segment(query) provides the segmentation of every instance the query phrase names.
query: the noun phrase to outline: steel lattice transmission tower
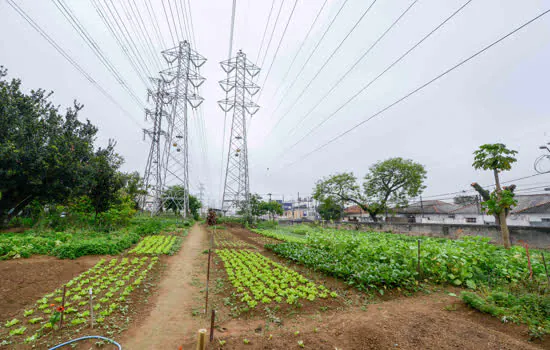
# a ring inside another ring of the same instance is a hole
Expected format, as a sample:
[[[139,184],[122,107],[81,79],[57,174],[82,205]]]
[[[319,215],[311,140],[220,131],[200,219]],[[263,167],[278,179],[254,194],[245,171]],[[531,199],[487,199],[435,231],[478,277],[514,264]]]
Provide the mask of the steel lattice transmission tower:
[[[260,68],[255,65],[247,59],[245,54],[240,50],[235,57],[220,63],[222,68],[228,75],[227,79],[220,81],[220,85],[227,94],[227,98],[217,102],[225,112],[233,111],[224,186],[224,191],[222,201],[222,210],[226,211],[232,209],[243,209],[245,213],[250,214],[250,195],[247,142],[246,121],[247,115],[254,115],[260,107],[252,101],[251,97],[259,91],[260,87],[253,82],[252,78],[260,72]]]
[[[149,129],[143,129],[144,135],[144,141],[147,134],[151,139],[151,144],[144,174],[144,188],[148,193],[141,198],[140,205],[143,209],[147,206],[148,198],[152,197],[152,205],[151,209],[154,213],[159,210],[161,205],[161,194],[164,187],[165,168],[163,161],[161,145],[161,136],[166,135],[162,128],[162,119],[166,116],[165,109],[166,105],[171,102],[171,98],[165,90],[165,83],[162,79],[154,78],[150,78],[156,87],[155,91],[148,89],[148,101],[153,100],[155,110],[145,109],[145,119],[153,121],[153,127]]]
[[[166,177],[168,173],[183,184],[184,192],[180,193],[183,197],[182,210],[186,218],[189,212],[189,159],[188,136],[188,107],[198,108],[204,99],[197,94],[198,88],[205,80],[198,72],[200,68],[207,60],[191,48],[189,42],[183,41],[177,46],[161,53],[171,67],[159,72],[165,84],[165,90],[171,97],[170,111],[167,116],[168,122],[167,131],[165,135],[165,144],[163,156],[163,164],[165,168],[163,182],[166,186]],[[171,200],[174,194],[167,194],[164,199]],[[181,197],[175,203],[179,210]]]

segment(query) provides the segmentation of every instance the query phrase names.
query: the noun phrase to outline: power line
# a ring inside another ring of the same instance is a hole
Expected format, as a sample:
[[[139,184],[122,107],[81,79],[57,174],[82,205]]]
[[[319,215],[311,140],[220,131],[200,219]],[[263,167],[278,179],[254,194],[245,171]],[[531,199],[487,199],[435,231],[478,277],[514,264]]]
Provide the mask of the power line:
[[[172,44],[175,45],[176,41],[174,38],[172,31],[172,28],[171,28],[169,19],[164,2],[164,0],[161,0],[161,3],[163,8],[164,16],[165,14],[166,23],[169,29],[170,35],[172,39]]]
[[[272,0],[270,11],[268,17],[262,38],[258,52],[255,62],[258,62],[263,46],[269,23],[272,15],[272,12],[274,8],[275,0]]]
[[[429,81],[418,87],[404,96],[395,101],[354,126],[336,136],[320,146],[309,152],[295,161],[289,164],[290,165],[306,158],[313,153],[322,149],[337,140],[381,114],[415,94],[439,79],[463,65],[491,48],[514,34],[540,18],[550,12],[550,9],[545,11],[497,40],[450,68],[435,77]]]
[[[272,60],[264,80],[261,86],[265,86],[265,84],[268,78],[278,53],[287,31],[289,25],[291,21],[297,5],[299,0],[295,0],[294,4],[286,24],[282,35],[280,39]],[[260,90],[259,95],[257,99],[257,101],[259,100],[263,91],[263,90],[264,89]]]
[[[284,77],[280,80],[284,83],[299,54],[301,53],[304,46],[320,16],[328,1],[329,0],[325,0],[323,4],[317,13],[314,20],[310,26],[306,35],[302,41],[302,42],[299,48],[296,52],[287,70],[283,76]],[[272,97],[275,97],[279,91],[279,89],[284,85],[282,84],[281,83],[275,92]]]
[[[130,113],[119,104],[101,85],[94,80],[92,76],[88,73],[71,57],[29,16],[23,9],[12,0],[6,0],[11,7],[37,32],[60,54],[95,87],[107,98],[114,104],[129,118],[137,125],[141,128],[141,126]]]
[[[173,24],[174,24],[175,33],[176,33],[177,42],[179,43],[181,41],[179,36],[178,34],[177,27],[174,16],[172,8],[171,1],[169,0],[167,0],[168,2],[169,9]]]
[[[144,3],[148,13],[149,17],[150,20],[152,24],[158,40],[161,45],[163,48],[167,47],[166,42],[165,44],[164,38],[160,29],[154,8],[153,8],[151,4],[151,10],[149,7],[149,0],[144,0]]]
[[[144,105],[139,99],[123,78],[118,73],[110,61],[106,58],[104,53],[83,26],[67,4],[62,0],[57,0],[59,1],[51,0],[54,4],[77,33],[84,41],[107,70],[124,89],[142,109]]]
[[[277,122],[268,135],[269,136],[273,130],[275,130],[285,116],[289,114],[292,109],[309,88],[315,79],[316,79],[338,51],[363,20],[373,7],[377,0],[374,0],[367,8],[362,14],[351,29],[341,41],[337,47],[336,47],[325,61],[321,67],[302,90],[284,114],[279,118]]]
[[[386,29],[368,49],[364,52],[344,74],[339,78],[337,82],[331,85],[331,89],[320,98],[315,105],[311,108],[300,118],[295,126],[288,134],[293,134],[305,119],[336,89],[339,85],[357,66],[361,62],[365,59],[365,58],[372,50],[397,24],[409,11],[419,0],[415,0],[410,4],[390,26]],[[289,111],[286,113],[290,113],[290,109]]]
[[[292,82],[286,90],[279,102],[271,114],[270,117],[276,112],[284,101],[285,98],[295,84],[309,62],[312,57],[319,47],[326,35],[327,34],[345,6],[349,0],[344,0],[341,6],[336,14],[331,21],[314,48],[306,60],[302,65],[298,71],[298,73],[295,77]]]
[[[462,11],[466,6],[470,4],[472,0],[468,0],[448,17],[432,30],[421,39],[387,67],[378,75],[359,90],[324,119],[310,130],[286,150],[293,148],[301,142],[330,119],[362,93],[366,90],[374,83],[394,67],[436,32],[444,26],[449,21]],[[334,87],[338,85],[342,80],[341,78]],[[362,58],[355,62],[355,66]],[[350,72],[348,71],[343,77],[344,77]],[[311,109],[306,115],[312,112]],[[315,108],[319,105],[317,104],[314,108]]]
[[[263,67],[273,38],[282,9],[284,4],[285,0],[282,0],[279,10],[275,19],[275,23],[274,24],[273,29],[270,35],[270,38],[267,45],[266,50],[262,59],[262,61],[260,65],[260,67]]]

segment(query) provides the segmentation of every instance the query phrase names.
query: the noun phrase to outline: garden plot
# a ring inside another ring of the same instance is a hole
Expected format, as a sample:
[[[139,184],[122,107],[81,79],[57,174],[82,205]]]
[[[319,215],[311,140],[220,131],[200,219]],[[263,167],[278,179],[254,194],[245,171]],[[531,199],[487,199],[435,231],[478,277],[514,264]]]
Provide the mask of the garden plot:
[[[217,230],[214,235],[215,241],[215,246],[218,248],[255,248],[254,246],[244,241],[237,238],[232,234],[225,231],[221,231]]]
[[[338,295],[322,285],[313,283],[300,274],[269,259],[258,253],[247,250],[220,249],[215,251],[223,262],[230,282],[236,290],[240,301],[247,304],[249,308],[254,308],[260,303],[267,305],[273,302],[278,303],[296,304],[300,300],[312,301],[318,298],[325,299],[330,297],[334,298]]]
[[[139,243],[136,247],[129,251],[130,254],[147,255],[160,255],[158,254],[172,255],[179,250],[182,243],[182,238],[178,236],[158,235],[154,235],[152,236],[148,236],[143,239]]]
[[[66,283],[65,303],[63,308],[63,289],[59,288],[37,300],[35,304],[4,324],[0,329],[0,344],[12,347],[16,344],[29,343],[33,345],[40,344],[51,339],[50,335],[61,333],[65,336],[75,335],[87,327],[91,320],[89,293],[92,289],[92,306],[95,324],[107,329],[112,325],[117,326],[116,315],[127,311],[128,298],[143,284],[145,279],[158,261],[158,257],[127,258],[106,260],[102,259],[93,267]],[[63,329],[58,330],[62,312],[64,317]]]

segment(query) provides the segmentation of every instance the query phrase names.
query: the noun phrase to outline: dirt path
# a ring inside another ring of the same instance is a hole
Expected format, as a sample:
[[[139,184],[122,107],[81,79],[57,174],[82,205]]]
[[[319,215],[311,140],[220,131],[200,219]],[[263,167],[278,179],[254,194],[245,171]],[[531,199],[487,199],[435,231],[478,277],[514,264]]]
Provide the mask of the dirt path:
[[[159,287],[155,305],[148,316],[137,326],[128,330],[121,343],[125,349],[177,349],[181,345],[189,341],[195,334],[196,330],[202,326],[205,321],[202,317],[192,317],[192,310],[201,304],[196,296],[201,296],[200,290],[203,285],[204,273],[200,273],[206,263],[207,257],[201,253],[205,249],[207,242],[207,230],[196,224],[189,232],[188,237],[184,240],[182,249],[169,262]]]

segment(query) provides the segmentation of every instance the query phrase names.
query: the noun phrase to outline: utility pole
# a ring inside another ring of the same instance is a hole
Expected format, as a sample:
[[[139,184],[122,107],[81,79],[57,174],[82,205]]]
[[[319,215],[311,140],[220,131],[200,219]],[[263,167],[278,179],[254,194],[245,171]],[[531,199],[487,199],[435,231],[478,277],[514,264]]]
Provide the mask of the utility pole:
[[[162,209],[162,190],[164,189],[165,169],[163,162],[164,158],[161,155],[161,136],[166,134],[161,128],[162,124],[162,120],[165,115],[165,107],[172,99],[165,90],[165,83],[162,79],[154,78],[149,79],[155,84],[156,90],[152,90],[148,89],[148,101],[153,100],[154,104],[154,110],[145,109],[145,120],[152,120],[154,126],[149,129],[143,129],[144,137],[144,141],[147,134],[151,140],[151,144],[144,174],[144,189],[148,192],[140,199],[140,206],[144,210],[149,197],[152,197],[152,213],[155,213]]]
[[[246,217],[250,216],[250,194],[246,122],[247,116],[255,114],[260,107],[252,101],[251,97],[259,91],[260,87],[251,80],[260,72],[260,68],[247,59],[245,54],[240,49],[236,56],[220,63],[221,67],[229,75],[226,79],[219,82],[223,90],[228,94],[226,99],[217,102],[224,112],[233,111],[226,169],[222,202],[222,210],[226,211],[232,208],[236,209],[242,209]],[[229,93],[233,94],[229,98]]]
[[[268,193],[269,198],[269,202],[273,201],[272,200],[272,193]]]
[[[189,42],[183,41],[175,47],[161,52],[170,67],[160,72],[161,77],[166,85],[166,89],[172,96],[170,113],[168,115],[168,125],[164,153],[165,178],[168,173],[183,184],[184,192],[177,195],[183,195],[183,214],[186,219],[189,214],[189,160],[188,137],[188,106],[194,109],[198,108],[204,99],[197,95],[198,88],[206,79],[198,74],[199,69],[207,60],[191,48]],[[181,197],[177,197],[176,202],[181,201]]]
[[[424,216],[424,209],[423,204],[422,197],[420,194],[420,198],[421,212],[421,217],[423,220]]]

